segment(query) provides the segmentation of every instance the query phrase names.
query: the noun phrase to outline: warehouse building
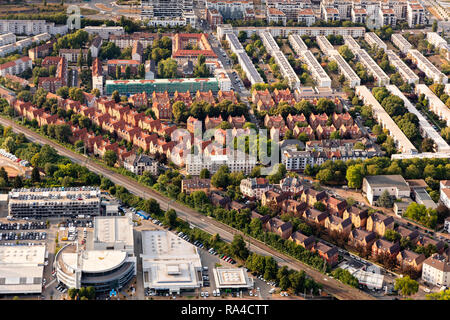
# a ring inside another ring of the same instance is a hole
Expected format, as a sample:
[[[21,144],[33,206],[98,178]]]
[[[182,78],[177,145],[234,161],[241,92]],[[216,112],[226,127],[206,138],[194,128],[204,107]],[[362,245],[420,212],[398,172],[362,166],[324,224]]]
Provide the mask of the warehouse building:
[[[369,73],[373,76],[377,86],[382,86],[388,84],[389,84],[390,79],[389,77],[378,65],[370,56],[364,49],[360,49],[354,50],[352,48],[352,52],[354,53],[358,60],[360,62],[366,67]]]
[[[399,73],[404,81],[408,83],[408,84],[419,83],[419,78],[392,50],[385,50],[385,54],[386,53],[390,63]]]
[[[79,289],[82,287],[94,286],[96,292],[108,292],[113,289],[118,291],[125,286],[136,274],[136,259],[134,253],[133,223],[128,215],[123,217],[96,217],[94,221],[94,229],[93,234],[88,234],[87,240],[85,245],[78,245],[78,243],[71,243],[60,249],[56,255],[54,265],[56,272],[57,281],[64,283],[67,287]]]
[[[154,92],[163,92],[167,91],[171,95],[175,93],[175,91],[182,92],[187,92],[185,91],[194,92],[199,91],[206,92],[210,90],[214,93],[219,92],[219,83],[217,79],[213,78],[207,78],[203,79],[197,78],[185,78],[181,79],[166,79],[144,80],[106,80],[105,87],[106,95],[111,95],[116,90],[122,95],[126,95],[128,96],[139,93],[145,92],[150,95]]]
[[[379,49],[387,50],[387,46],[385,42],[384,42],[373,32],[366,32],[364,36],[365,41],[372,47],[375,47]]]
[[[391,40],[393,43],[402,53],[407,54],[410,49],[412,49],[412,45],[400,34],[398,33],[396,33],[391,36]]]
[[[425,73],[427,77],[432,79],[435,83],[444,84],[448,83],[448,78],[432,63],[417,50],[411,49],[407,54],[411,59],[417,66],[417,68]]]
[[[400,175],[378,175],[374,176],[366,176],[363,180],[362,191],[371,205],[373,205],[382,194],[386,191],[388,192],[390,196],[394,197],[397,199],[405,198],[409,198],[411,191],[409,185],[404,178]]]
[[[406,108],[408,109],[408,112],[415,114],[418,118],[419,122],[419,126],[422,136],[431,139],[435,142],[436,148],[438,152],[450,152],[450,147],[447,143],[425,118],[407,98],[403,94],[395,85],[387,85],[386,88],[393,94],[397,96],[403,100]]]
[[[0,294],[42,294],[42,283],[46,254],[46,249],[45,245],[25,246],[20,245],[5,246],[1,245],[0,248]]]
[[[447,122],[447,126],[450,126],[450,110],[425,84],[419,84],[415,86],[415,91],[417,95],[419,95],[424,94],[427,99],[428,99],[429,105],[430,110],[434,113],[439,116],[439,118]]]
[[[370,105],[372,108],[374,116],[378,122],[384,129],[388,129],[390,135],[394,140],[396,144],[398,149],[403,153],[410,154],[417,154],[418,152],[414,146],[400,129],[390,116],[378,102],[366,86],[356,86],[356,94],[366,105]]]
[[[8,209],[9,215],[17,217],[76,217],[80,215],[85,215],[95,216],[100,214],[101,204],[100,189],[93,187],[74,187],[70,188],[51,188],[13,189],[9,194],[9,198]]]
[[[148,288],[160,292],[175,293],[179,294],[182,291],[192,291],[198,288],[202,285],[201,275],[202,265],[198,250],[195,246],[171,233],[171,232],[159,230],[146,230],[141,232],[142,236],[142,247],[143,253],[141,253],[144,288]]]

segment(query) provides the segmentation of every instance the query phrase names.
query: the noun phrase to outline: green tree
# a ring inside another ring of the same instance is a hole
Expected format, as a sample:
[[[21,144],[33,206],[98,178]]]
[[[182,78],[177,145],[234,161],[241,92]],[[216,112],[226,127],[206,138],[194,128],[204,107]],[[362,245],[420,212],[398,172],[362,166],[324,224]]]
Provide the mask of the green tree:
[[[347,45],[342,45],[338,50],[338,51],[341,55],[346,61],[349,61],[353,60],[354,56],[354,55],[350,49],[349,49]]]
[[[235,234],[233,240],[231,244],[231,253],[237,257],[243,260],[247,259],[248,255],[249,255],[249,251],[246,246],[246,244],[242,236],[243,235]]]
[[[200,178],[203,179],[209,179],[210,177],[210,173],[208,169],[205,168],[201,170],[200,173]]]
[[[23,187],[23,181],[20,175],[17,175],[13,180],[12,186],[14,187],[12,188],[18,189]]]
[[[418,282],[412,279],[408,276],[403,276],[405,277],[397,278],[395,280],[395,284],[394,289],[398,291],[404,296],[409,296],[414,294],[418,292],[419,286]]]
[[[176,211],[174,209],[170,209],[166,211],[165,216],[165,220],[167,224],[171,227],[175,227],[175,226],[177,215]]]
[[[112,150],[107,150],[104,154],[103,159],[108,166],[114,166],[117,161],[117,154]]]
[[[351,188],[361,188],[362,184],[362,181],[364,177],[364,169],[363,165],[359,164],[355,164],[357,165],[352,165],[348,167],[346,174],[346,178],[348,182],[348,187]]]
[[[380,196],[377,201],[377,205],[386,208],[391,208],[393,205],[393,200],[388,191],[386,189]]]
[[[217,188],[226,188],[229,184],[230,181],[229,172],[228,166],[224,165],[219,168],[219,170],[212,176],[211,180],[211,184]]]
[[[7,137],[4,141],[2,145],[2,148],[11,153],[14,153],[16,149],[16,146],[15,141],[13,137]]]
[[[32,182],[39,182],[41,181],[40,177],[40,173],[38,168],[36,167],[34,167],[32,171],[31,178]]]

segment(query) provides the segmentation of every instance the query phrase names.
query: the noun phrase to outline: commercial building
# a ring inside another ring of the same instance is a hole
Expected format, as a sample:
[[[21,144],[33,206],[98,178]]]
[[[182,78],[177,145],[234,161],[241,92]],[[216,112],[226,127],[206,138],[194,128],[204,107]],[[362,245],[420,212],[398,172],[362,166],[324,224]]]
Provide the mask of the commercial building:
[[[0,20],[0,34],[9,33],[13,33],[17,35],[36,35],[46,33],[53,35],[59,34],[62,35],[66,34],[68,31],[68,24],[60,25],[56,25],[52,22],[47,22],[44,20]]]
[[[383,192],[388,191],[390,195],[396,198],[409,198],[410,194],[410,188],[408,184],[405,180],[401,175],[379,175],[375,176],[366,176],[363,180],[362,190],[371,205],[376,201]]]
[[[370,289],[374,289],[379,290],[383,288],[384,280],[384,275],[378,272],[374,272],[370,270],[364,270],[361,268],[357,268],[353,266],[348,263],[343,263],[345,264],[340,266],[342,269],[347,270],[350,274],[358,279],[359,284],[367,286]]]
[[[387,50],[387,46],[385,42],[380,39],[374,32],[366,32],[364,36],[365,41],[371,46],[380,49]]]
[[[418,117],[419,123],[420,131],[423,137],[429,138],[433,140],[436,146],[436,150],[440,152],[450,152],[450,147],[447,143],[442,137],[432,126],[423,115],[423,114],[419,112],[416,108],[404,95],[395,85],[387,85],[386,88],[393,94],[397,96],[403,100],[406,108],[409,110],[407,111],[414,114]]]
[[[424,72],[426,76],[432,79],[435,83],[444,84],[448,83],[448,78],[432,63],[417,50],[411,48],[407,54],[411,59],[417,66],[417,68]]]
[[[423,84],[417,84],[415,88],[415,92],[418,96],[422,94],[424,94],[427,99],[428,99],[429,105],[430,110],[434,113],[439,116],[439,118],[447,122],[447,126],[450,126],[450,109],[429,89],[427,85]]]
[[[383,128],[388,129],[390,135],[394,140],[396,144],[398,149],[403,153],[410,154],[417,154],[418,152],[414,146],[389,115],[384,109],[378,102],[366,86],[356,86],[356,94],[366,105],[370,105],[372,108],[375,119],[376,118],[377,122],[381,124]]]
[[[198,78],[185,78],[181,79],[166,79],[144,80],[106,80],[105,87],[105,91],[107,95],[111,95],[113,91],[117,90],[122,95],[131,95],[144,92],[151,94],[154,92],[167,92],[172,95],[177,91],[180,92],[184,92],[188,91],[193,92],[199,91],[204,92],[208,92],[210,89],[213,93],[219,91],[219,83],[217,79],[213,78],[208,78],[204,79]]]
[[[153,290],[180,294],[181,291],[191,291],[200,287],[202,283],[201,272],[202,266],[200,257],[197,248],[188,242],[178,237],[171,232],[158,230],[152,231],[146,230],[141,232],[142,238],[142,249],[143,253],[141,253],[144,288],[149,288]]]
[[[130,217],[126,216],[122,217],[96,217],[94,221],[94,229],[93,234],[89,234],[85,245],[81,245],[70,243],[59,250],[55,257],[54,265],[56,272],[56,277],[58,281],[64,283],[67,287],[79,289],[90,286],[94,287],[96,292],[107,292],[113,289],[118,291],[125,286],[136,274],[136,259],[134,253],[133,223]]]
[[[262,83],[264,82],[261,76],[258,72],[239,41],[236,35],[231,31],[225,31],[225,38],[229,44],[231,51],[237,55],[239,64],[241,66],[252,85],[256,83]]]
[[[252,278],[248,276],[246,268],[233,268],[219,267],[213,269],[214,278],[217,289],[223,290],[227,289],[236,290],[251,289],[255,286]]]
[[[100,189],[92,187],[73,187],[71,188],[49,188],[17,189],[13,189],[9,194],[8,212],[10,216],[21,217],[76,217],[79,215],[86,215],[95,216],[100,214],[101,199],[100,196]]]
[[[404,81],[408,83],[408,84],[419,83],[419,78],[392,50],[385,50],[385,52],[389,60],[390,64],[394,66],[394,67],[399,73]]]
[[[435,253],[423,262],[422,271],[422,280],[428,283],[438,286],[450,286],[450,263],[448,257]]]
[[[0,248],[0,294],[41,294],[43,287],[43,277],[46,253],[46,249],[45,245],[36,245],[32,246],[14,245],[9,246],[1,245]]]
[[[287,79],[289,84],[292,89],[300,88],[300,81],[297,75],[294,71],[288,60],[278,46],[275,40],[272,35],[269,31],[260,31],[259,34],[263,43],[267,50],[274,58],[280,68],[281,74]]]
[[[392,34],[391,39],[391,40],[393,43],[402,53],[407,54],[410,49],[412,49],[412,45],[399,33]]]

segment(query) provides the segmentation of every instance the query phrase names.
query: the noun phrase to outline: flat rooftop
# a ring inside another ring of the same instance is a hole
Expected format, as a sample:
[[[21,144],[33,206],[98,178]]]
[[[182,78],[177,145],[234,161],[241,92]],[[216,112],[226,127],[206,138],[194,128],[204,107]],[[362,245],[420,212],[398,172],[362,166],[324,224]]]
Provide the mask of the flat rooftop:
[[[215,268],[213,270],[216,286],[218,288],[249,288],[253,287],[253,279],[249,278],[245,268]]]
[[[94,222],[94,242],[99,243],[117,243],[119,242],[129,246],[133,246],[133,228],[132,221],[126,216],[107,216],[103,217],[95,217]]]
[[[395,187],[400,188],[404,190],[409,190],[410,188],[408,184],[404,178],[400,175],[376,175],[374,176],[366,176],[365,178],[372,188],[377,187]]]
[[[67,265],[74,270],[81,269],[83,272],[94,273],[106,272],[114,269],[120,266],[124,262],[127,257],[127,253],[125,251],[113,250],[85,250],[80,254],[76,252],[62,252],[61,257],[62,261]]]
[[[42,293],[42,279],[43,275],[46,249],[45,245],[27,246],[20,246],[0,246],[0,294],[33,293]]]

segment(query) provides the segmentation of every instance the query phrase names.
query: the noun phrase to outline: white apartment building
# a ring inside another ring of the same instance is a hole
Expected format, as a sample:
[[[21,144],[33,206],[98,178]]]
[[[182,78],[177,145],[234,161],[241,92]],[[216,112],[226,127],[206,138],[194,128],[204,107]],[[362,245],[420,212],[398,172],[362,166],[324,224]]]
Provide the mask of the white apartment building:
[[[450,61],[450,53],[449,46],[446,40],[441,37],[437,32],[428,32],[427,35],[427,41],[437,48],[438,48],[440,52],[444,54],[445,58]]]
[[[324,54],[329,55],[335,51],[337,51],[333,46],[328,40],[326,37],[322,36],[317,36],[316,39],[316,41],[320,49]],[[291,44],[292,46],[292,41]]]
[[[196,176],[200,175],[201,170],[206,168],[211,174],[213,174],[218,171],[219,168],[224,165],[227,165],[231,173],[232,172],[237,172],[241,171],[246,175],[250,174],[252,170],[256,165],[256,158],[250,155],[246,155],[239,151],[235,151],[234,154],[231,151],[230,154],[206,156],[200,155],[188,154],[186,158],[186,162],[185,166],[187,174],[191,175]]]
[[[380,49],[387,50],[387,46],[385,42],[380,39],[374,32],[366,32],[364,36],[365,41],[371,46]]]
[[[21,73],[28,69],[32,69],[32,60],[27,56],[28,57],[24,57],[17,59],[18,60],[8,62],[0,65],[0,76],[4,76],[8,74],[12,75],[16,75]]]
[[[344,43],[353,53],[353,50],[356,50],[361,49],[361,48],[354,38],[352,36],[348,35],[343,35]]]
[[[397,55],[394,51],[390,50],[386,50],[385,52],[389,60],[389,63],[394,66],[394,67],[399,73],[404,81],[408,83],[408,84],[419,83],[419,78]]]
[[[435,253],[423,262],[422,271],[422,279],[426,282],[440,287],[443,286],[450,286],[450,263],[448,257]]]
[[[299,151],[292,149],[287,148],[283,150],[281,157],[282,157],[282,162],[285,166],[287,171],[304,171],[307,165],[314,166],[315,164],[315,159],[311,155],[311,151]]]
[[[366,9],[359,6],[357,6],[353,5],[351,11],[351,20],[353,23],[357,23],[366,24],[367,20],[367,11]]]
[[[415,114],[418,118],[420,131],[423,137],[429,138],[433,140],[436,146],[437,152],[450,152],[450,147],[447,143],[441,136],[432,126],[422,114],[416,108],[404,95],[395,85],[387,85],[386,88],[393,94],[397,96],[403,100],[405,105],[409,112]]]
[[[295,34],[290,34],[288,37],[289,42],[292,47],[297,55],[301,55],[299,54],[303,51],[307,51],[308,49],[307,45],[304,42],[300,36]]]
[[[448,208],[450,208],[450,180],[441,180],[440,183],[440,202],[441,202]],[[450,225],[450,220],[448,219],[447,218],[445,223],[446,225]],[[450,234],[450,231],[447,227],[447,232],[449,232]]]
[[[236,19],[242,19],[246,16],[248,11],[253,12],[254,10],[254,5],[253,1],[249,0],[232,0],[228,1],[224,0],[205,0],[205,6],[208,10],[215,9],[221,14],[224,20],[231,19],[235,20]]]
[[[234,28],[235,33],[238,34],[240,30],[246,32],[249,38],[254,32],[258,34],[262,31],[267,31],[274,37],[280,36],[284,38],[287,38],[289,34],[296,34],[300,36],[316,37],[321,35],[326,36],[332,35],[351,36],[356,38],[364,36],[365,32],[365,27],[337,27],[333,28],[327,27],[288,27],[290,26],[282,27],[273,26],[269,27],[240,27]],[[219,30],[224,26],[228,29],[230,25],[218,25],[218,36],[224,31]]]
[[[330,78],[314,56],[311,51],[307,50],[301,52],[301,57],[302,61],[304,61],[308,67],[308,69],[319,87],[331,87],[331,80]]]
[[[425,10],[423,6],[417,2],[415,1],[408,1],[407,10],[407,19],[408,25],[410,28],[414,27],[418,25],[422,25],[426,24]]]
[[[397,18],[395,13],[393,9],[386,7],[381,6],[379,9],[378,13],[379,17],[378,17],[380,24],[380,26],[385,26],[389,25],[393,27],[395,27],[397,22]]]
[[[360,85],[361,80],[360,79],[356,73],[350,66],[344,58],[336,51],[337,52],[331,52],[333,53],[329,56],[330,60],[332,60],[336,61],[340,73],[344,75],[349,84],[350,87],[353,88]]]
[[[412,45],[399,33],[396,33],[391,36],[391,40],[393,43],[402,53],[407,54],[410,49],[412,49]]]
[[[108,26],[102,25],[104,26],[87,26],[82,30],[84,30],[90,34],[93,34],[98,35],[103,39],[108,39],[110,35],[122,35],[126,32],[124,32],[124,28],[121,26]]]
[[[8,44],[15,43],[16,41],[16,36],[15,34],[10,32],[11,33],[1,34],[0,37],[0,46],[3,46]]]
[[[266,8],[275,8],[281,11],[285,14],[287,20],[297,21],[298,15],[303,9],[307,9],[311,8],[311,0],[266,0]]]
[[[419,69],[425,73],[427,77],[431,78],[435,83],[445,84],[448,82],[448,78],[432,63],[417,50],[415,49],[409,50],[407,55],[411,58],[412,61],[416,64]]]
[[[389,77],[379,66],[370,56],[364,49],[361,49],[357,50],[352,50],[353,54],[354,53],[358,60],[360,62],[366,67],[369,73],[373,76],[377,86],[382,86],[388,84],[389,84],[390,79]]]
[[[230,46],[231,51],[237,55],[239,64],[245,72],[248,79],[252,85],[256,83],[262,83],[264,82],[261,76],[258,72],[239,41],[236,35],[233,31],[225,30],[225,38]]]
[[[450,126],[450,109],[441,101],[439,97],[438,97],[424,84],[417,84],[415,88],[415,91],[417,95],[419,95],[424,94],[427,99],[428,99],[429,105],[430,110],[437,115],[438,115],[440,119],[444,120],[447,122],[447,126]]]
[[[312,9],[308,8],[309,9],[304,9],[299,11],[297,15],[297,22],[301,23],[302,22],[306,24],[306,26],[310,26],[316,22],[316,18],[314,13]]]
[[[384,109],[378,102],[366,86],[357,86],[355,91],[357,96],[367,105],[370,105],[372,108],[374,116],[378,123],[384,128],[389,130],[389,134],[394,140],[396,144],[398,149],[403,153],[410,154],[417,154],[418,152],[414,146],[400,129],[394,121]]]
[[[0,57],[3,57],[7,55],[16,51],[19,53],[22,53],[22,49],[30,47],[33,43],[39,43],[42,41],[46,41],[50,39],[51,38],[50,34],[46,33],[45,33],[30,37],[17,41],[14,43],[7,44],[0,47]]]
[[[44,20],[0,20],[0,34],[7,33],[13,33],[17,35],[35,35],[44,33],[48,33],[52,35],[58,34],[63,35],[68,32],[68,25],[56,25],[52,22],[47,22]]]
[[[260,31],[259,34],[263,43],[267,50],[274,58],[278,65],[279,65],[281,74],[287,79],[290,86],[293,89],[300,87],[300,80],[287,59],[278,46],[275,40],[272,35],[269,31]]]

